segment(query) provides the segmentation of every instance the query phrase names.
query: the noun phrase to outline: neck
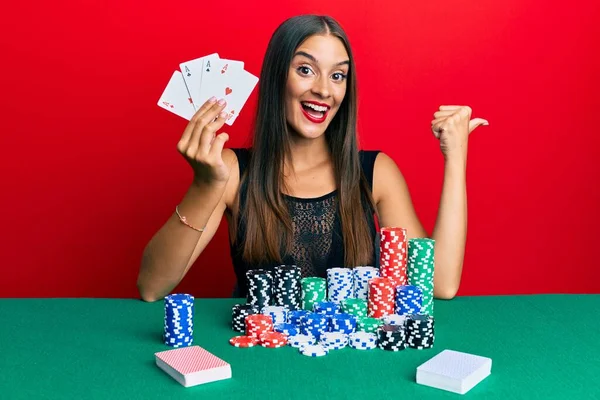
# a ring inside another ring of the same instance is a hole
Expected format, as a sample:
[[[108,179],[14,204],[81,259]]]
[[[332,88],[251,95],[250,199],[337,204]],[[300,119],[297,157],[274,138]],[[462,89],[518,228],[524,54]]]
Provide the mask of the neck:
[[[303,170],[312,168],[318,165],[331,160],[331,154],[324,135],[320,136],[320,137],[313,139],[300,138],[296,137],[291,140],[291,150],[290,159],[285,159],[285,170],[292,172],[299,172]]]

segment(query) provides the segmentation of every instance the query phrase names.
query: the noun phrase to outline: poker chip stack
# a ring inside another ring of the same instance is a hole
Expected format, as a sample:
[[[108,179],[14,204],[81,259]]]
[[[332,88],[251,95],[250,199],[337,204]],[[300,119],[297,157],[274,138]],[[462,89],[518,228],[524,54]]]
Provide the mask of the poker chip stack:
[[[260,335],[259,339],[262,347],[271,348],[279,348],[285,346],[287,343],[287,336],[282,333],[273,331],[271,332],[265,332]]]
[[[299,350],[301,354],[306,355],[304,356],[317,357],[324,356],[328,354],[328,349],[323,346],[319,344],[311,345],[305,344],[300,346]]]
[[[164,344],[175,348],[190,346],[193,342],[193,325],[194,303],[194,297],[188,294],[172,294],[164,297],[164,332],[163,336]]]
[[[246,316],[255,314],[259,314],[260,311],[258,307],[250,304],[237,304],[232,307],[232,329],[238,332],[244,332],[246,328],[245,320]]]
[[[380,275],[380,271],[376,268],[371,266],[360,266],[352,269],[353,279],[353,298],[368,300],[368,283],[369,279],[381,276]]]
[[[254,347],[256,345],[260,343],[260,342],[259,338],[251,336],[236,336],[231,338],[230,337],[229,343],[235,347],[242,348]]]
[[[408,241],[408,281],[410,285],[419,287],[422,291],[422,308],[421,313],[433,316],[434,300],[433,292],[434,288],[434,248],[435,240],[427,238],[413,238]]]
[[[325,301],[327,296],[327,283],[326,278],[314,277],[301,278],[302,294],[301,296],[302,300],[302,309],[312,311],[314,304],[318,302]]]
[[[368,285],[368,317],[380,318],[386,315],[394,313],[395,285],[391,279],[382,277],[370,279]]]
[[[389,325],[393,325],[400,326],[404,327],[407,317],[406,315],[391,314],[382,318],[383,323]]]
[[[352,315],[358,318],[368,317],[367,299],[349,298],[341,301],[341,311]]]
[[[366,318],[362,318],[358,319],[357,324],[357,330],[362,332],[375,333],[377,330],[383,323],[382,319],[376,318],[364,317]]]
[[[327,288],[328,300],[339,304],[342,301],[353,296],[354,286],[352,270],[348,268],[331,268],[327,270]]]
[[[315,313],[309,313],[300,319],[300,333],[304,335],[309,335],[314,337],[318,340],[320,338],[321,334],[328,331],[329,325],[328,317],[326,315]]]
[[[301,318],[305,316],[311,312],[307,310],[297,310],[289,312],[288,317],[288,322],[296,326],[300,326]]]
[[[281,347],[279,342],[277,340],[281,337],[279,336],[276,338],[272,336],[267,337],[262,334],[274,333],[272,317],[270,315],[258,314],[252,314],[245,317],[245,335],[232,337],[229,341],[232,346],[243,348],[253,347],[260,344],[264,347]],[[277,332],[278,335],[284,335],[278,332]]]
[[[330,332],[340,332],[345,334],[349,334],[355,332],[357,328],[357,319],[355,316],[345,313],[338,313],[330,316]]]
[[[382,227],[380,230],[380,276],[388,278],[393,281],[394,286],[403,285],[407,285],[407,231],[405,228],[393,227]]]
[[[282,333],[287,336],[293,336],[299,334],[299,330],[297,326],[297,325],[289,323],[282,323],[274,325],[274,331]]]
[[[270,316],[273,324],[280,324],[287,323],[289,319],[289,310],[284,306],[266,306],[261,311],[262,314]]]
[[[259,344],[264,347],[277,348],[288,344],[299,349],[300,353],[309,356],[322,356],[346,346],[362,350],[378,348],[389,351],[399,351],[407,348],[426,349],[434,346],[433,293],[434,240],[426,238],[407,239],[405,228],[381,228],[381,269],[365,266],[350,268],[331,268],[327,270],[327,279],[315,277],[301,278],[301,269],[294,265],[279,265],[271,272],[261,269],[251,270],[246,273],[248,284],[247,304],[236,304],[232,309],[232,330],[246,334],[231,338],[230,343],[237,347],[251,347]],[[193,297],[189,295],[173,295],[165,297],[165,343],[174,346],[189,346],[192,342]]]
[[[405,331],[403,326],[393,325],[382,325],[377,331],[377,343],[379,348],[384,350],[393,351],[397,351],[404,350],[407,346],[405,335]]]
[[[324,301],[322,302],[318,302],[314,304],[313,308],[313,312],[325,315],[333,315],[339,312],[340,306],[340,305],[335,303],[331,301],[327,302],[328,301]]]
[[[274,273],[273,292],[274,305],[279,306],[284,306],[289,310],[297,310],[301,308],[302,304],[301,268],[295,265],[281,265],[275,267]]]
[[[434,318],[429,315],[408,315],[405,326],[406,330],[406,338],[408,346],[415,349],[423,349],[432,348],[434,343]]]
[[[341,349],[345,347],[348,343],[348,336],[341,332],[326,332],[321,335],[319,340],[319,344],[328,350],[328,351]]]
[[[418,314],[399,315],[389,314],[380,319],[367,317],[360,318],[338,311],[337,304],[330,302],[315,303],[316,312],[311,313],[305,310],[289,311],[289,322],[273,323],[273,315],[277,319],[282,319],[284,307],[272,306],[263,309],[267,314],[252,314],[245,317],[246,335],[233,337],[229,341],[234,347],[252,347],[258,345],[270,348],[278,348],[287,345],[298,348],[301,354],[314,357],[326,355],[333,350],[349,346],[355,349],[367,350],[377,348],[388,351],[400,351],[409,347],[415,349],[425,349],[432,348],[434,343],[434,318],[428,315]],[[240,309],[239,305],[234,310]]]
[[[377,348],[377,336],[375,333],[361,332],[356,332],[349,335],[349,344],[351,348],[362,350],[371,350]]]
[[[261,310],[265,307],[271,305],[273,294],[272,290],[273,286],[273,278],[270,272],[262,269],[257,269],[255,270],[250,270],[246,272],[248,287],[247,303],[256,306]]]
[[[419,286],[405,285],[396,287],[395,310],[395,313],[399,315],[416,314],[420,314],[421,312],[423,301],[423,295],[422,290]]]
[[[253,315],[250,315],[245,318],[246,328],[246,336],[250,336],[252,337],[259,338],[262,333],[269,332],[273,331],[273,321],[271,316],[262,314],[257,314]]]
[[[288,343],[291,347],[298,348],[299,348],[305,345],[315,345],[317,341],[316,340],[312,335],[298,334],[297,335],[289,336],[288,339]]]

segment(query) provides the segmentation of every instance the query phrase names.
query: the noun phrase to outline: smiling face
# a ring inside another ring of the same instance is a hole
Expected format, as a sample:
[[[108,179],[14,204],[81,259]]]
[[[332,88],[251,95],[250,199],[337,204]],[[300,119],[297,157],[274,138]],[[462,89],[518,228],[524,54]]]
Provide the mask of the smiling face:
[[[349,57],[342,41],[335,36],[327,35],[315,35],[306,39],[296,50],[291,62],[286,86],[285,105],[285,111],[287,123],[296,134],[305,138],[316,138],[322,135],[338,111],[346,93],[347,79],[349,68]]]

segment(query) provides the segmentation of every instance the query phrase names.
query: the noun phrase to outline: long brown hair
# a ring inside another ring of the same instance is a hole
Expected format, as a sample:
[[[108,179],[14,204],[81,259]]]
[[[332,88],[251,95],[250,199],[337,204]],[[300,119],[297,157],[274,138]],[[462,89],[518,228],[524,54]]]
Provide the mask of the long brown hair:
[[[360,164],[357,142],[357,92],[355,64],[347,36],[339,24],[331,16],[301,15],[286,20],[275,31],[269,43],[264,59],[259,82],[257,114],[255,118],[253,140],[250,160],[240,184],[247,183],[247,195],[245,205],[238,213],[246,226],[242,257],[247,263],[255,264],[282,261],[284,252],[290,255],[293,244],[293,226],[286,203],[281,190],[284,186],[283,175],[284,160],[290,155],[290,135],[285,115],[285,93],[289,66],[296,50],[311,35],[333,35],[342,41],[349,56],[350,66],[348,74],[346,94],[336,115],[332,120],[325,133],[334,166],[343,237],[345,266],[367,265],[372,261],[374,243],[370,234],[361,199],[375,212],[374,202]],[[233,236],[237,235],[237,218],[235,218]]]

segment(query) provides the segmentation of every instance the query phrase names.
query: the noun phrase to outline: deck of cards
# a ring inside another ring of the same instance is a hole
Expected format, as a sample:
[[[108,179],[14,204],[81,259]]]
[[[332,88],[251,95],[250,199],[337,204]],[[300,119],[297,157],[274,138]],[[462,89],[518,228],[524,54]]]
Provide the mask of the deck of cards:
[[[491,374],[492,359],[488,358],[452,350],[444,350],[418,367],[416,374],[416,383],[460,394],[465,394],[481,381]]]
[[[232,378],[231,365],[199,346],[188,346],[159,352],[155,353],[155,361],[157,366],[178,382],[185,387],[189,387],[207,383]]]
[[[158,102],[158,106],[188,120],[190,120],[197,110],[210,98],[214,96],[218,99],[225,99],[227,104],[224,110],[227,114],[225,123],[231,126],[237,118],[250,95],[258,82],[258,78],[244,69],[244,62],[226,59],[221,59],[217,52],[203,57],[181,63],[180,70],[175,70],[172,75]]]

